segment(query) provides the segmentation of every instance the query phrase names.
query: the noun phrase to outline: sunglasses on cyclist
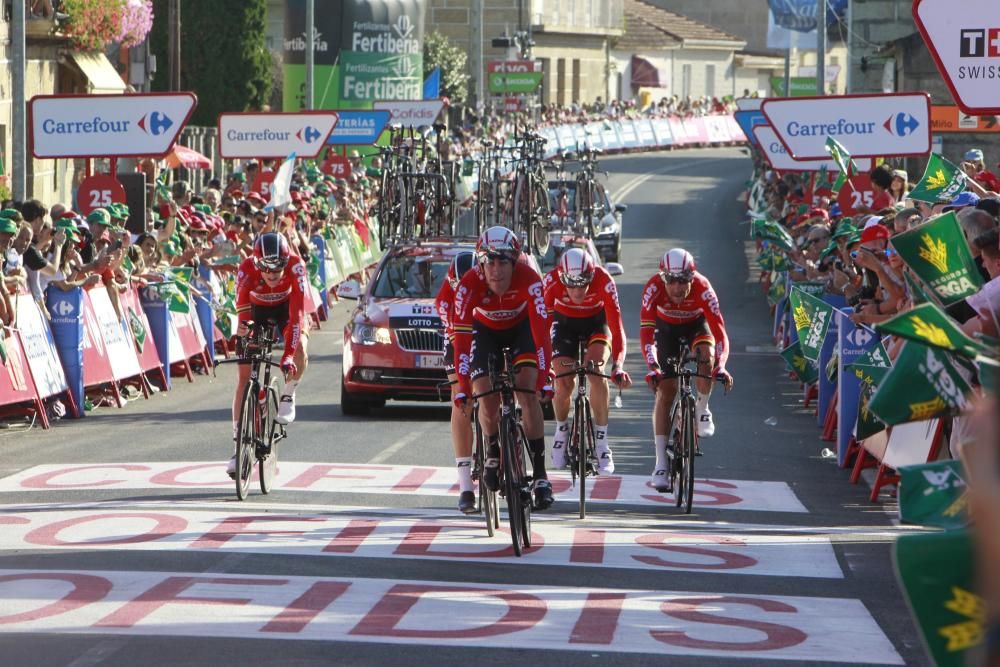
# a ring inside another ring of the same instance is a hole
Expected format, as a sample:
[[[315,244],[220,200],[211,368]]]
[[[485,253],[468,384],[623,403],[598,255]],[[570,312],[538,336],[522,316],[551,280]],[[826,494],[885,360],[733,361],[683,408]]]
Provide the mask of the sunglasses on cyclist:
[[[661,273],[663,280],[668,284],[690,284],[693,280],[693,276],[674,274],[669,274]]]
[[[565,274],[561,274],[560,278],[564,286],[572,288],[584,288],[589,286],[593,278],[593,274],[582,274],[578,276],[572,276]]]

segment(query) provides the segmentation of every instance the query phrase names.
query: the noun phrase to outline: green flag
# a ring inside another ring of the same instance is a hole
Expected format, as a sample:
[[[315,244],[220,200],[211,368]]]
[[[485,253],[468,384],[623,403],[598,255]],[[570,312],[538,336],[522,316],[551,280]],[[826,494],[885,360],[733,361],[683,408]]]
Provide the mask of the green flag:
[[[1,325],[0,327],[0,364],[6,364],[8,356],[6,345],[6,335],[5,331]]]
[[[170,190],[167,185],[168,170],[163,170],[155,182],[155,190],[158,197],[164,202],[168,202],[172,200],[172,196]]]
[[[909,270],[904,270],[903,273],[905,282],[913,305],[917,305],[928,302],[932,300],[921,281],[914,277]]]
[[[858,415],[856,424],[855,437],[858,441],[864,440],[884,430],[887,426],[870,410],[870,402],[878,386],[889,371],[889,367],[876,366],[856,363],[849,366],[850,370],[860,380],[860,389],[858,403]]]
[[[956,362],[956,357],[950,353],[912,341],[906,341],[892,368],[879,385],[869,404],[869,409],[888,425],[927,420],[938,417],[956,415],[967,406],[970,387],[963,368]]]
[[[822,300],[808,293],[797,284],[792,287],[789,295],[792,311],[793,321],[801,343],[802,353],[805,357],[813,361],[817,361],[833,316],[833,307]]]
[[[946,313],[933,303],[924,303],[875,326],[879,332],[900,336],[908,340],[914,340],[930,346],[958,353],[972,360],[979,354],[989,355],[990,349],[967,336]]]
[[[916,227],[892,237],[892,244],[905,264],[931,289],[941,305],[948,306],[976,293],[982,285],[982,279],[975,264],[955,213],[948,212]]]
[[[967,177],[960,168],[936,153],[931,153],[923,176],[908,196],[912,199],[930,203],[948,203],[960,193],[966,189]]]
[[[780,354],[785,361],[789,369],[795,374],[799,381],[805,384],[814,384],[818,379],[818,370],[815,363],[807,359],[802,353],[799,341],[795,341],[783,351]]]
[[[775,278],[773,278],[767,294],[767,298],[769,305],[777,305],[785,296],[787,292],[786,280],[783,274]]]
[[[182,283],[173,281],[165,281],[160,283],[151,283],[150,286],[156,290],[161,300],[165,302],[168,308],[171,312],[184,313],[190,312],[190,303],[188,297],[188,286]]]
[[[325,284],[319,271],[320,258],[315,254],[311,254],[307,266],[307,268],[310,281],[317,291],[321,291],[325,288]]]
[[[132,308],[128,308],[128,315],[130,328],[132,332],[137,345],[138,351],[141,354],[144,348],[144,343],[147,336],[147,331],[142,319],[138,317]]]
[[[773,243],[783,250],[789,251],[795,248],[794,241],[790,234],[785,228],[775,221],[760,219],[756,219],[752,221],[751,229],[752,237],[762,239]]]
[[[967,497],[967,487],[961,462],[954,460],[946,460],[930,463],[900,467],[899,504],[900,518],[905,523],[949,529],[961,528],[968,524]]]
[[[857,168],[846,148],[836,140],[829,136],[826,140],[825,149],[832,159],[837,165],[841,174],[844,175],[857,172]]]
[[[968,529],[902,536],[895,543],[894,562],[896,575],[932,660],[938,667],[965,667],[968,652],[982,643],[985,634],[986,602],[975,592],[973,543]]]
[[[995,359],[984,357],[978,357],[975,361],[978,379],[984,393],[995,396],[998,395],[998,378],[1000,378],[1000,363]]]
[[[892,365],[889,360],[888,354],[883,344],[880,341],[875,347],[870,350],[864,352],[849,366],[858,365],[869,365],[884,368],[888,368]]]

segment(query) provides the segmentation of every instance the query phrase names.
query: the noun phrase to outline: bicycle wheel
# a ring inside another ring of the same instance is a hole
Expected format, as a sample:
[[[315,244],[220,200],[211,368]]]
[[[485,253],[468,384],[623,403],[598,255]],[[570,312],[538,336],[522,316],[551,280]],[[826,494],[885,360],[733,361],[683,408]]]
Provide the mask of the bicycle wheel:
[[[588,471],[592,471],[592,461],[596,461],[596,438],[593,421],[589,398],[584,398],[584,415],[583,420],[584,432],[583,451],[584,455],[581,465],[581,474],[585,480]],[[580,519],[584,518],[585,508],[584,485],[581,485],[580,498]],[[596,474],[595,470],[592,474]]]
[[[548,202],[548,192],[544,181],[536,177],[531,179],[532,197],[532,208],[529,233],[533,238],[533,251],[539,255],[545,255],[548,250],[550,241],[549,236],[551,212]]]
[[[235,479],[237,496],[241,501],[247,497],[255,459],[254,454],[254,443],[258,436],[257,426],[258,422],[256,397],[257,389],[255,382],[248,382],[244,389],[241,401],[241,411],[237,430],[238,438],[236,445],[236,475]]]
[[[579,495],[579,519],[585,519],[585,512],[587,457],[586,422],[584,411],[585,402],[578,396],[574,409],[574,437],[573,442],[577,458],[574,462],[574,473],[578,478],[576,482],[578,487]]]
[[[531,548],[531,520],[532,502],[530,485],[527,484],[527,478],[524,460],[532,455],[528,447],[528,442],[523,431],[523,427],[519,424],[516,429],[522,446],[516,448],[519,453],[518,459],[515,463],[521,482],[519,486],[522,492],[521,513],[521,521],[522,543],[525,548]]]
[[[487,488],[483,479],[485,464],[484,442],[483,435],[479,426],[477,416],[474,415],[473,419],[475,424],[475,446],[473,456],[473,472],[478,484],[478,494],[479,508],[485,518],[487,532],[490,537],[494,537],[494,510],[496,503],[495,493]]]
[[[520,480],[515,461],[519,454],[518,444],[515,440],[513,427],[509,417],[505,417],[501,426],[501,451],[504,488],[505,492],[510,533],[514,553],[519,558],[522,554],[522,541],[523,537],[521,524],[523,516],[522,509],[523,499],[521,495]]]
[[[272,378],[268,387],[266,401],[262,417],[265,436],[262,440],[262,446],[257,453],[260,490],[264,495],[269,494],[272,488],[277,469],[279,430],[279,426],[276,421],[278,405],[278,378]]]
[[[674,455],[670,462],[671,466],[670,474],[673,480],[675,506],[679,508],[683,502],[684,485],[683,468],[683,460],[686,455],[685,448],[685,427],[686,421],[684,413],[685,409],[683,401],[674,416],[671,422],[670,434],[674,436]]]
[[[686,412],[686,420],[684,428],[685,434],[685,456],[683,463],[682,477],[684,481],[684,496],[685,512],[689,514],[692,510],[693,498],[695,454],[697,433],[695,426],[695,408],[693,398],[688,398],[688,408]]]

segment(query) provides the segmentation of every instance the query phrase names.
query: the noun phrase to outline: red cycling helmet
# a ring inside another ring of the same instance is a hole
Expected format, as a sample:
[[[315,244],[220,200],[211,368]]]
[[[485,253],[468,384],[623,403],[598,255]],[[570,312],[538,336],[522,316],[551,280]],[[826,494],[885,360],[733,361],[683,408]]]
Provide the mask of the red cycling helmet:
[[[272,232],[259,235],[254,244],[253,255],[256,266],[261,270],[275,272],[282,270],[287,264],[291,255],[288,243],[284,236],[277,233]]]
[[[595,261],[586,251],[580,248],[571,248],[564,253],[560,259],[558,265],[560,270],[559,275],[561,282],[568,287],[587,287],[593,279],[596,269]]]
[[[521,253],[521,244],[510,229],[502,226],[494,226],[483,232],[476,245],[476,255],[479,262],[483,263],[489,259],[496,258],[506,259],[512,262],[516,262]]]
[[[688,251],[680,248],[674,248],[667,251],[662,257],[660,263],[660,274],[664,280],[677,279],[690,282],[693,278],[696,267],[694,259]]]

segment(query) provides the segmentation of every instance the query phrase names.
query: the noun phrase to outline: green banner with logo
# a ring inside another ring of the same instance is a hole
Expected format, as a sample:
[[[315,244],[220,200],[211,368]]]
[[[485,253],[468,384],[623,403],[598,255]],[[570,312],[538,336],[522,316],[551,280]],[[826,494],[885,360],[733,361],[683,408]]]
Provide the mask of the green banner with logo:
[[[932,152],[929,157],[923,176],[907,197],[917,201],[932,203],[948,203],[960,193],[966,189],[967,178],[964,172],[960,168],[941,156]]]
[[[890,368],[885,367],[861,364],[851,364],[848,372],[853,372],[860,382],[860,389],[858,403],[858,413],[855,437],[858,441],[864,440],[886,429],[886,424],[878,418],[870,408],[870,403],[879,385],[888,373]]]
[[[965,408],[970,387],[963,370],[956,362],[956,357],[950,353],[912,341],[907,341],[891,369],[879,385],[868,407],[884,422],[890,425],[955,415]]]
[[[137,345],[138,352],[141,354],[144,348],[144,344],[147,336],[147,330],[142,320],[130,306],[127,310],[128,314],[129,325]]]
[[[931,303],[924,303],[875,326],[879,332],[896,335],[909,340],[914,340],[927,345],[960,354],[972,360],[982,354],[989,354],[991,350],[966,335],[959,327],[956,322],[937,306]]]
[[[985,635],[986,601],[976,593],[972,536],[967,528],[936,533],[900,536],[894,548],[894,561],[897,578],[900,582],[912,614],[916,621],[933,662],[940,667],[964,667],[967,663],[968,653],[982,643]]]
[[[903,261],[934,293],[941,304],[948,306],[976,293],[982,285],[982,280],[971,254],[957,218],[954,212],[948,212],[905,232],[893,236],[891,242]]]
[[[780,353],[789,368],[795,374],[799,381],[805,384],[810,384],[815,383],[818,379],[818,369],[815,363],[806,358],[802,353],[800,344],[797,340]]]
[[[789,295],[790,303],[792,310],[793,321],[800,341],[802,354],[809,360],[817,361],[833,316],[833,307],[822,300],[804,291],[799,284],[795,284]]]
[[[817,93],[817,83],[815,77],[791,77],[788,96],[793,97],[802,97],[815,96]],[[770,83],[773,95],[780,97],[785,97],[785,77],[770,77]]]
[[[491,72],[488,76],[489,92],[500,94],[527,94],[535,92],[538,88],[543,78],[543,72]]]
[[[963,475],[962,463],[953,459],[923,464],[900,467],[899,504],[900,518],[905,523],[949,529],[963,528],[968,522],[968,508],[967,485]]]

